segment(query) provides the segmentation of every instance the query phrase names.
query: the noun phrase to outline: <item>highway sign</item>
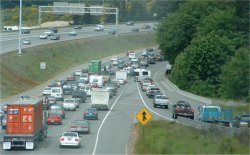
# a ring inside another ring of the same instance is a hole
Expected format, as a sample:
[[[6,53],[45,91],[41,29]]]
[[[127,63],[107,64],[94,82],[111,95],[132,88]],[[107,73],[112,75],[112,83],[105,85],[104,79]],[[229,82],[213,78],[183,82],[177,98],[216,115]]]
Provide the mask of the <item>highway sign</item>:
[[[136,117],[139,122],[143,125],[147,124],[152,118],[152,114],[145,108],[143,108],[137,113]]]

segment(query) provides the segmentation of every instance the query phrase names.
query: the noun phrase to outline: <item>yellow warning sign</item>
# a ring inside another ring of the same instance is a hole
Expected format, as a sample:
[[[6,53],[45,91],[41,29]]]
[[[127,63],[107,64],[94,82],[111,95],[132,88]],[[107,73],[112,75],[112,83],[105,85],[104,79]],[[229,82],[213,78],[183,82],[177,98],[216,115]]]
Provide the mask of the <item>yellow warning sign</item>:
[[[137,113],[136,117],[139,122],[143,125],[147,124],[152,118],[152,116],[150,112],[145,108],[143,108]]]

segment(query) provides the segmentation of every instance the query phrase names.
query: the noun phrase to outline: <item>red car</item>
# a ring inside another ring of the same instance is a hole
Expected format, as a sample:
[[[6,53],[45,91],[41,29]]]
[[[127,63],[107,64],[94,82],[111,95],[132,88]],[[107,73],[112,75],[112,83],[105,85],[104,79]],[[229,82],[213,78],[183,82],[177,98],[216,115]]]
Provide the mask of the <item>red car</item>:
[[[47,120],[47,124],[57,124],[61,125],[62,123],[62,119],[59,113],[55,112],[49,112],[48,115]]]
[[[187,117],[188,119],[188,117],[192,119],[194,119],[194,111],[191,107],[191,106],[188,102],[182,101],[178,101],[174,106],[173,104],[172,117],[173,118],[177,119],[178,116]]]

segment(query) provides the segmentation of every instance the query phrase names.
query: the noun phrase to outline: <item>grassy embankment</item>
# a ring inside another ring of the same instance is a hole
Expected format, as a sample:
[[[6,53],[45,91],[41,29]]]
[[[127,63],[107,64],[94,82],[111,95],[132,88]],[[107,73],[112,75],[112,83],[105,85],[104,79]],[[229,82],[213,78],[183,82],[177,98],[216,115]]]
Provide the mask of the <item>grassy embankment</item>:
[[[204,131],[174,123],[169,122],[161,120],[157,121],[152,121],[147,124],[144,128],[144,138],[142,135],[142,129],[141,125],[136,125],[134,129],[137,134],[137,138],[133,150],[132,154],[249,154],[249,130],[247,130],[238,136],[232,137],[227,137],[225,134],[215,130],[209,131]]]
[[[124,53],[130,49],[138,49],[157,45],[155,33],[149,33],[136,33],[121,35],[118,38],[113,36],[109,36],[97,38],[81,39],[72,41],[68,41],[52,44],[38,46],[25,49],[22,50],[24,54],[20,58],[17,54],[17,51],[1,55],[1,60],[0,64],[1,68],[0,72],[1,82],[1,99],[5,98],[31,88],[39,84],[44,82],[53,77],[59,73],[66,70],[70,68],[87,62],[92,59],[99,59],[103,57],[111,55],[120,53]],[[40,70],[40,62],[44,61],[46,62],[46,70]]]

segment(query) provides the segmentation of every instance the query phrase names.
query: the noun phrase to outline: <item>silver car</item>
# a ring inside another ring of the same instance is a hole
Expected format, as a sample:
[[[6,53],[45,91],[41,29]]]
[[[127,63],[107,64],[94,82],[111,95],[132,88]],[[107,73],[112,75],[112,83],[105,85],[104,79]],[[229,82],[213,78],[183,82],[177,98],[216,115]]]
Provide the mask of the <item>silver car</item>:
[[[164,95],[156,95],[154,99],[153,100],[153,104],[155,108],[158,107],[163,107],[167,109],[168,109],[169,101],[169,99]]]
[[[65,110],[74,110],[75,111],[77,107],[77,101],[73,98],[67,98],[69,99],[64,99],[63,104],[64,111]]]

